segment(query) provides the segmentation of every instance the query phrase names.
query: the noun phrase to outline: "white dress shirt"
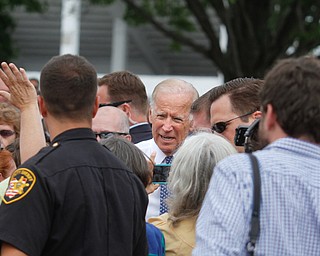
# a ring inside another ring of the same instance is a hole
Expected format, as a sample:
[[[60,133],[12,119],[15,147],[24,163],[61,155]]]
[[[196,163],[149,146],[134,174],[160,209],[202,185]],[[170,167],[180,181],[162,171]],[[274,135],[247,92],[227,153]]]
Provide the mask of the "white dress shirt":
[[[151,139],[149,140],[140,142],[140,143],[135,144],[139,149],[143,151],[149,158],[152,152],[156,152],[155,163],[158,164],[162,163],[166,156],[157,145],[154,140],[155,139]],[[155,217],[160,215],[160,186],[159,188],[149,195],[149,203],[147,209],[146,216],[146,220],[147,220],[151,217]]]

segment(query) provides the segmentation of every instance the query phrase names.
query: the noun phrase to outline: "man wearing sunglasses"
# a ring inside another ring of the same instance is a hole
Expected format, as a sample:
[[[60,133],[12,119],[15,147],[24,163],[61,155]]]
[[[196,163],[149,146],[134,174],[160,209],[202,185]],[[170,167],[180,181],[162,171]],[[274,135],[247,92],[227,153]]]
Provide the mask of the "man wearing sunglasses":
[[[237,148],[238,152],[244,152],[244,146],[236,146],[234,141],[236,130],[240,125],[249,126],[253,121],[261,116],[261,112],[259,111],[260,103],[258,96],[259,93],[264,84],[263,80],[251,78],[239,78],[230,81],[220,86],[213,88],[210,92],[209,101],[211,102],[210,113],[211,118],[210,119],[212,131],[221,134],[233,144]]]
[[[141,141],[152,139],[152,133],[150,124],[148,122],[147,116],[149,107],[148,100],[144,84],[139,77],[134,74],[127,71],[119,71],[121,72],[116,72],[106,75],[99,79],[98,84],[99,86],[97,94],[99,97],[100,106],[111,106],[119,108],[126,113],[129,119],[130,127],[130,134],[132,138],[132,142],[136,144]]]
[[[197,237],[196,248],[193,252],[193,256],[223,255],[301,255],[316,256],[320,255],[320,152],[320,60],[314,57],[308,56],[297,58],[285,59],[278,62],[265,77],[265,84],[260,93],[262,116],[260,122],[259,133],[260,139],[269,144],[263,149],[253,153],[257,160],[261,184],[253,173],[253,165],[248,154],[237,154],[221,161],[216,167],[199,216],[196,229]],[[249,242],[249,234],[258,229],[256,222],[260,223],[260,232]],[[260,202],[260,210],[253,211],[253,206]],[[259,185],[260,194],[253,187]],[[257,217],[259,221],[252,221]],[[260,195],[257,199],[254,195]]]
[[[99,108],[96,115],[92,121],[92,130],[94,131],[98,141],[105,139],[111,136],[121,136],[125,138],[131,142],[131,136],[129,133],[129,121],[127,115],[121,110],[117,108],[109,106],[105,106]]]

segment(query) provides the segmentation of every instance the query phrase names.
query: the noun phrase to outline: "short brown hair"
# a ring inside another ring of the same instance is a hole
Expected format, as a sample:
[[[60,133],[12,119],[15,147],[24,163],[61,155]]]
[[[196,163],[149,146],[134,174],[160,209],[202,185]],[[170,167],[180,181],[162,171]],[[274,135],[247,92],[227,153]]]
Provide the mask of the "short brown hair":
[[[148,109],[148,100],[146,91],[145,86],[139,77],[132,73],[128,71],[118,71],[120,72],[115,72],[108,74],[104,76],[98,80],[98,86],[107,86],[109,95],[112,102],[115,102],[127,100],[132,100],[132,105],[138,112],[142,114],[147,115]]]
[[[320,62],[317,58],[305,56],[305,57],[285,59],[278,62],[267,74],[265,78],[265,85],[260,95],[263,109],[265,111],[268,104],[271,104],[277,116],[277,120],[285,133],[292,137],[297,138],[302,136],[306,136],[312,141],[316,143],[320,143]]]
[[[231,103],[233,112],[239,115],[243,115],[250,112],[255,111],[260,109],[260,105],[259,93],[264,84],[263,80],[252,78],[237,78],[217,87],[213,88],[210,92],[209,100],[210,104],[219,98],[224,95],[228,95]]]
[[[77,120],[92,119],[92,113],[97,91],[97,74],[92,64],[87,61],[84,57],[68,54],[65,55],[53,57],[43,68],[41,72],[40,82],[41,86],[41,94],[47,106],[49,112],[56,117],[65,117],[72,120]]]
[[[210,123],[210,106],[211,102],[209,100],[210,94],[212,89],[207,92],[194,101],[191,106],[191,110],[190,112],[191,114],[196,113],[194,114],[205,112],[205,115],[207,119],[208,123]]]

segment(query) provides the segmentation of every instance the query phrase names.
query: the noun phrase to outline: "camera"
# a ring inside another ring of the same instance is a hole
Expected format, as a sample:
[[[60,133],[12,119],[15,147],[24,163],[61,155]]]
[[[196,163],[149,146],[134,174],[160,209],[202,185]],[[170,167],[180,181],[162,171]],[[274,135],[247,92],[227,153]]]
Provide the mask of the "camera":
[[[246,136],[245,138],[245,134],[247,130],[248,130],[249,126],[239,125],[236,129],[235,137],[234,138],[234,142],[236,146],[244,146]]]
[[[167,178],[168,178],[171,166],[170,164],[157,164],[154,166],[153,173],[153,177],[152,182],[156,184],[166,184],[167,182]]]
[[[247,126],[241,125],[236,128],[236,134],[235,132],[234,142],[236,146],[244,146],[246,152],[248,153],[254,151],[252,150],[257,150],[263,148],[263,147],[259,141],[258,136],[258,131],[260,119],[256,119],[250,126]]]

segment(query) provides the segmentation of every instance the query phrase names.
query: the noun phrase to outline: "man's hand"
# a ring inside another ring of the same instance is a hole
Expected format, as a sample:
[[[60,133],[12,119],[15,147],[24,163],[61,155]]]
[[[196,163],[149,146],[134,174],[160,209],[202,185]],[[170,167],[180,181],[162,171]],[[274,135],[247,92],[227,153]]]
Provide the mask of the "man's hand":
[[[2,71],[0,68],[0,77],[9,89],[10,93],[4,91],[0,91],[0,95],[4,97],[15,106],[22,111],[27,108],[31,105],[37,104],[37,93],[35,88],[28,78],[24,69],[20,68],[19,70],[12,62],[8,65],[5,61],[1,63]]]

